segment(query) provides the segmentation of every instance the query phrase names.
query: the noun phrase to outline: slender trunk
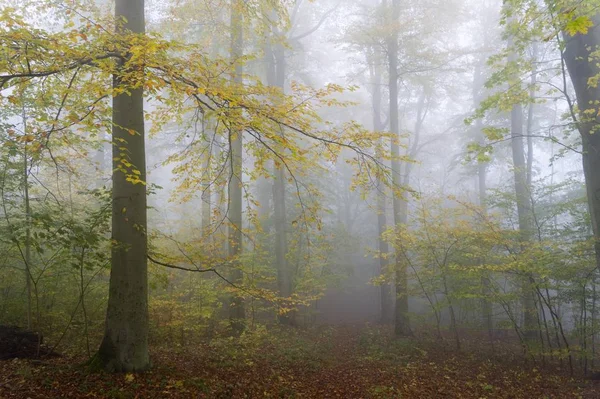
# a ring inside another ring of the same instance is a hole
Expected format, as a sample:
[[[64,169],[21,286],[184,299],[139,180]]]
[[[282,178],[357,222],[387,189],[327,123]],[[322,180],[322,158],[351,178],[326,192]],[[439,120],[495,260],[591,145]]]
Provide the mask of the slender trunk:
[[[289,263],[287,259],[288,248],[287,247],[287,230],[286,193],[286,175],[284,167],[281,163],[275,162],[273,165],[274,180],[272,189],[273,199],[273,211],[274,209],[273,221],[275,237],[275,258],[277,273],[278,294],[283,298],[288,298],[292,295],[293,289],[292,275]],[[267,43],[267,83],[271,86],[278,87],[280,90],[285,91],[286,72],[287,66],[285,46],[280,41],[280,37],[274,45],[272,42]],[[279,320],[281,324],[289,325],[294,324],[294,312],[284,307],[279,315]],[[283,137],[285,133],[282,127],[278,133]]]
[[[32,279],[31,262],[31,215],[29,189],[29,172],[27,148],[27,143],[24,144],[23,163],[24,200],[25,210],[25,226],[26,230],[25,241],[25,273],[26,283],[27,305],[27,328],[31,331],[32,325],[32,288],[31,283]]]
[[[383,235],[387,228],[386,215],[386,204],[385,191],[379,179],[378,181],[378,185],[380,192],[377,193],[377,207],[378,229],[378,239],[379,261],[380,274],[386,274],[389,262],[387,257],[389,253],[389,246]],[[392,321],[393,307],[391,288],[389,283],[382,283],[380,287],[381,314],[380,319],[383,324],[387,324]]]
[[[25,225],[26,232],[25,237],[25,248],[24,259],[27,302],[27,309],[26,313],[28,330],[32,329],[33,322],[32,309],[32,286],[33,278],[31,264],[31,213],[29,187],[29,170],[30,166],[28,160],[27,143],[25,140],[23,151],[23,179],[24,201]],[[23,131],[26,135],[28,132],[28,128],[27,117],[25,107],[22,107],[22,113]],[[39,306],[38,309],[38,322],[35,328],[39,328]],[[37,298],[37,287],[35,287],[36,291],[36,300]]]
[[[525,161],[523,142],[523,114],[522,105],[516,103],[511,112],[511,141],[515,187],[520,237],[522,249],[525,249],[531,238],[532,228],[532,223],[530,201],[530,188],[527,184],[527,167]],[[523,314],[523,326],[524,336],[528,339],[534,339],[537,335],[536,331],[535,313],[535,309],[532,292],[530,286],[530,276],[525,276],[521,282]]]
[[[526,132],[527,138],[527,165],[526,169],[527,177],[527,186],[531,187],[532,182],[533,154],[533,124],[535,115],[534,111],[535,107],[534,98],[535,100],[535,87],[537,83],[537,68],[535,65],[532,71],[530,85],[530,103],[528,107],[527,128]],[[533,44],[534,64],[537,59],[537,45]]]
[[[201,229],[203,238],[206,239],[211,232],[210,230],[212,217],[211,212],[211,201],[212,191],[211,187],[212,183],[211,165],[212,153],[212,148],[211,139],[207,135],[214,132],[212,130],[213,125],[210,120],[207,122],[203,120],[203,132],[205,136],[206,145],[206,149],[203,154],[202,165],[202,173],[201,214]],[[205,131],[208,124],[209,132]]]
[[[457,324],[454,307],[451,297],[449,293],[448,285],[447,280],[447,272],[444,266],[444,270],[442,270],[442,278],[444,290],[444,294],[448,305],[450,315],[451,323],[451,327],[454,335],[456,348],[459,351],[461,347],[460,337],[458,331]]]
[[[272,226],[271,215],[271,203],[273,199],[273,188],[269,179],[263,176],[259,176],[256,182],[257,198],[259,203],[258,212],[259,221],[262,232],[268,235]],[[275,69],[276,67],[272,48],[272,44],[270,40],[266,38],[264,45],[264,56],[263,61],[265,66],[264,79],[270,86],[275,84]],[[265,165],[265,169],[271,168],[271,162]]]
[[[546,314],[546,312],[544,309],[544,305],[540,297],[541,291],[538,295],[540,305],[541,315],[542,315],[545,334],[546,340],[549,348],[550,354],[550,358],[553,359],[553,353],[552,355],[553,347],[550,336],[550,332]]]
[[[592,297],[591,320],[591,366],[590,364],[591,370],[595,368],[596,344],[596,328],[597,324],[596,319],[596,277],[594,272],[592,279]]]
[[[234,283],[240,286],[243,282],[243,273],[240,267],[239,258],[243,251],[242,230],[242,156],[243,146],[241,129],[235,126],[235,121],[230,129],[230,154],[231,176],[228,188],[229,196],[229,254],[231,258],[238,260],[238,264],[233,269],[231,278]],[[232,79],[235,84],[242,84],[242,66],[240,59],[243,54],[243,23],[242,8],[244,4],[242,0],[233,0],[231,7],[231,58],[236,67]],[[243,299],[238,291],[232,296],[229,306],[229,315],[232,328],[235,334],[241,334],[245,327],[245,309]]]
[[[123,71],[123,61],[119,61],[119,71],[113,78],[113,86],[115,90],[127,87],[129,91],[113,96],[113,146],[112,239],[113,243],[105,334],[99,349],[97,359],[106,370],[119,372],[140,371],[150,368],[150,360],[148,350],[148,295],[147,272],[147,216],[145,146],[143,90],[138,80],[140,71]],[[126,36],[130,33],[145,34],[144,0],[116,0],[115,17],[117,21],[125,21],[124,25],[117,28],[119,34]],[[128,180],[136,180],[137,185]]]
[[[80,301],[82,308],[82,313],[84,320],[84,332],[86,344],[86,348],[87,356],[89,357],[91,356],[91,352],[89,336],[88,320],[88,316],[87,311],[85,300],[85,293],[86,289],[84,277],[85,259],[85,246],[81,250],[79,262],[79,279]]]
[[[399,158],[400,153],[398,140],[399,140],[398,81],[398,39],[395,28],[399,21],[399,0],[392,0],[391,11],[391,22],[394,27],[394,33],[387,38],[389,75],[390,131],[395,136],[391,143],[392,170],[393,200],[394,222],[397,230],[407,222],[407,202],[400,197],[401,183],[401,166]],[[395,335],[400,336],[412,336],[408,312],[407,273],[406,266],[399,249],[396,249],[395,281],[396,291],[395,326]]]
[[[380,176],[378,174],[377,179],[377,211],[378,233],[379,266],[380,274],[386,273],[389,265],[388,257],[389,251],[389,246],[383,235],[387,228],[386,203],[386,190],[384,185]],[[370,70],[372,86],[372,100],[373,130],[382,132],[385,128],[384,123],[381,118],[382,112],[382,95],[381,91],[382,77],[379,54],[376,49],[372,51],[376,54],[370,60]],[[380,298],[381,308],[380,321],[384,324],[391,323],[393,316],[393,306],[391,288],[390,283],[382,283],[380,287]],[[384,163],[383,154],[377,154],[379,162]]]
[[[588,362],[587,343],[587,325],[588,321],[587,310],[587,300],[586,289],[587,285],[585,283],[582,287],[582,294],[581,305],[582,309],[581,326],[581,338],[582,356],[582,360],[583,364],[584,374],[587,375]]]
[[[286,196],[285,198],[286,184],[286,179],[284,165],[275,162],[274,167],[273,202],[274,206],[275,247],[278,276],[278,287],[280,296],[284,298],[290,297],[292,293],[292,282],[290,270],[287,259],[287,231]],[[282,45],[278,43],[275,48],[274,54],[275,68],[275,79],[274,84],[283,91],[285,84],[286,65],[285,54],[285,49]],[[279,320],[284,324],[288,324],[292,323],[293,319],[290,314],[284,314]],[[283,129],[280,129],[280,136],[284,135]]]
[[[483,325],[487,330],[489,339],[493,349],[493,309],[491,297],[492,295],[492,289],[490,275],[489,271],[483,270],[481,278],[482,297],[481,306],[481,318]],[[488,163],[480,159],[477,164],[478,189],[479,205],[486,216],[487,214],[487,169]],[[481,94],[480,93],[483,87],[483,75],[482,68],[485,60],[481,60],[477,65],[474,72],[473,94],[474,108],[479,106]],[[486,141],[483,133],[483,121],[478,119],[475,126],[476,134],[481,145]],[[480,258],[480,263],[482,264],[486,261]]]
[[[523,128],[523,108],[522,104],[516,104],[512,106],[511,115],[511,143],[513,166],[514,182],[516,198],[521,248],[524,251],[531,239],[533,228],[533,220],[531,203],[530,198],[530,187],[528,184],[528,169],[526,161],[523,140],[524,135]],[[522,277],[520,283],[522,308],[523,310],[523,330],[524,338],[529,341],[535,339],[537,335],[536,328],[536,319],[533,292],[530,285],[530,280],[533,276],[527,275]],[[516,53],[510,53],[508,62],[516,62]],[[518,84],[514,80],[509,84]],[[509,45],[514,44],[511,38]]]

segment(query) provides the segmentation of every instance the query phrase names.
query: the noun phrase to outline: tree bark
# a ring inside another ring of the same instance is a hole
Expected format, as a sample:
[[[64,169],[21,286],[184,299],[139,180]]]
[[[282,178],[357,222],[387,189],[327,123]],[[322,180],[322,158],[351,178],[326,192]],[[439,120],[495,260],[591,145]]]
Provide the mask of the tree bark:
[[[523,111],[523,107],[521,103],[513,105],[511,112],[511,145],[513,164],[514,183],[517,207],[519,232],[519,237],[521,244],[521,248],[523,251],[531,240],[533,231],[533,217],[531,203],[531,188],[529,185],[528,170],[523,141],[524,134]],[[521,278],[520,284],[523,315],[523,332],[525,339],[532,340],[538,336],[537,327],[537,312],[534,301],[533,291],[531,287],[531,282],[532,276],[529,273]],[[516,62],[517,56],[513,51],[508,55],[508,62]],[[518,84],[516,77],[512,77],[509,84]],[[513,39],[509,37],[509,46],[513,44]]]
[[[530,242],[533,230],[533,222],[530,198],[530,189],[528,183],[527,165],[525,159],[525,154],[523,140],[523,111],[521,103],[513,106],[511,113],[511,144],[513,163],[513,167],[515,190],[517,206],[520,239],[523,248]],[[534,339],[537,337],[536,324],[536,310],[530,280],[530,276],[524,276],[521,282],[523,314],[523,324],[524,336],[529,339]]]
[[[491,298],[492,294],[492,289],[490,277],[488,271],[483,271],[481,278],[482,299],[481,304],[481,318],[482,324],[487,330],[490,341],[493,341],[493,307]],[[483,213],[487,215],[487,171],[488,163],[483,160],[478,160],[477,165],[478,191],[478,201]],[[474,103],[474,108],[479,107],[482,96],[481,90],[484,88],[484,80],[483,67],[486,61],[483,57],[477,64],[474,71],[474,78],[472,95]],[[482,146],[485,142],[485,136],[483,132],[483,120],[477,119],[475,127],[475,132],[477,139]],[[486,36],[484,39],[484,48],[489,44]],[[486,260],[480,258],[480,263],[483,264]]]
[[[212,186],[211,161],[213,156],[211,140],[207,135],[208,133],[206,128],[208,124],[208,130],[212,131],[213,124],[211,120],[207,121],[209,122],[203,121],[203,133],[206,137],[205,139],[207,147],[203,154],[202,165],[203,174],[202,176],[201,209],[201,227],[202,235],[206,240],[211,232],[210,230],[212,217],[211,212]]]
[[[243,250],[242,231],[242,158],[243,147],[241,130],[234,122],[230,129],[230,150],[231,176],[228,187],[229,203],[229,254],[231,258],[238,260]],[[242,0],[233,0],[231,7],[231,57],[235,67],[232,79],[236,84],[242,84],[242,65],[239,58],[243,55],[243,23],[242,8],[244,4]],[[245,309],[243,299],[239,292],[235,292],[231,298],[229,305],[229,314],[231,326],[235,334],[241,334],[245,327]],[[243,284],[243,274],[239,262],[233,269],[231,277],[233,282],[238,285]]]
[[[407,275],[406,265],[402,260],[401,251],[397,248],[396,253],[395,277],[396,295],[395,324],[395,334],[398,336],[412,336],[410,325],[408,310]],[[394,33],[387,38],[388,50],[389,82],[390,109],[390,132],[397,138],[399,134],[398,88],[398,38],[394,27]],[[401,164],[399,158],[400,152],[398,143],[394,139],[391,143],[392,171],[392,181],[394,193],[393,199],[394,222],[397,229],[406,224],[407,218],[407,202],[400,197],[398,192],[401,188]],[[400,0],[392,0],[391,11],[391,25],[395,27],[398,24]]]
[[[600,118],[597,105],[600,101],[600,86],[594,86],[589,84],[590,79],[600,74],[600,66],[592,54],[600,48],[600,13],[592,18],[594,25],[585,35],[579,34],[572,36],[564,32],[565,48],[562,56],[566,65],[575,90],[580,115],[572,115],[577,118],[577,127],[582,138],[582,147],[583,153],[582,158],[589,210],[595,242],[594,246],[595,252],[596,267],[600,268],[600,156]]]
[[[274,207],[275,249],[277,268],[278,285],[279,295],[283,298],[289,298],[293,290],[291,271],[287,259],[287,224],[286,201],[285,193],[286,187],[286,179],[284,165],[278,163],[274,163],[273,203]],[[285,48],[281,43],[276,43],[273,53],[274,68],[269,72],[274,73],[270,80],[273,85],[285,92],[286,68],[287,70]],[[288,312],[280,315],[279,320],[282,324],[290,325],[294,323],[294,318],[293,313]],[[280,136],[284,135],[283,129],[280,129]]]
[[[385,127],[381,117],[382,113],[382,95],[381,91],[382,77],[381,68],[380,64],[382,61],[377,49],[372,49],[373,55],[368,59],[372,90],[371,88],[372,102],[373,126],[374,131],[383,131]],[[388,268],[389,262],[387,257],[389,253],[389,246],[383,235],[387,228],[386,201],[386,189],[379,175],[377,178],[377,211],[378,233],[379,269],[381,274],[385,273]],[[391,288],[390,284],[383,282],[380,287],[380,320],[382,324],[387,324],[392,322],[393,316],[393,306]],[[378,154],[378,161],[384,163],[382,154]]]
[[[112,78],[115,91],[127,86],[129,92],[117,94],[113,99],[113,151],[112,236],[113,242],[110,281],[105,334],[98,352],[98,359],[102,367],[108,371],[121,372],[141,371],[150,368],[150,360],[148,352],[148,304],[147,259],[146,172],[145,155],[143,89],[140,82],[126,77],[131,71],[119,73]],[[144,8],[144,0],[116,0],[115,17],[117,21],[125,20],[124,26],[119,25],[118,33],[124,35],[131,33],[143,35],[145,31]],[[139,182],[135,184],[128,180],[135,175],[134,171],[138,171]],[[135,77],[139,77],[139,73],[132,73]],[[119,60],[121,71],[123,63]]]

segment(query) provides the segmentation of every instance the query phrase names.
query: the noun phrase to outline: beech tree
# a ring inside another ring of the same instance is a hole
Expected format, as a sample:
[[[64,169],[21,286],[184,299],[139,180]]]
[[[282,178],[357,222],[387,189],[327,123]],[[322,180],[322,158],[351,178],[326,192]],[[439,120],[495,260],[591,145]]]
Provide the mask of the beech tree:
[[[564,45],[561,55],[568,69],[576,95],[578,113],[575,113],[575,104],[571,104],[574,119],[582,139],[582,160],[587,192],[588,203],[594,235],[596,239],[594,246],[596,255],[596,263],[600,268],[600,195],[600,172],[600,135],[597,133],[600,125],[600,114],[597,109],[600,101],[600,89],[596,81],[600,78],[600,69],[597,59],[597,53],[600,48],[600,14],[585,15],[585,8],[582,15],[570,21],[576,21],[583,25],[569,26],[563,27]],[[560,13],[560,2],[551,2],[551,12]],[[590,22],[592,26],[588,25],[586,21]],[[580,30],[575,28],[581,26]]]
[[[228,184],[229,232],[229,256],[233,259],[239,259],[243,249],[243,241],[242,210],[243,206],[242,191],[243,180],[242,161],[243,146],[242,139],[242,131],[239,126],[232,124],[229,128],[229,147],[230,176]],[[243,83],[242,68],[243,44],[243,1],[236,0],[231,3],[231,62],[234,66],[232,81],[239,85]],[[243,331],[245,323],[245,311],[243,298],[235,291],[229,306],[230,318],[234,332],[239,334]],[[243,285],[243,273],[238,264],[232,271],[232,280],[235,284]]]
[[[105,335],[98,352],[98,358],[103,368],[112,371],[141,371],[150,368],[148,348],[148,309],[146,183],[143,71],[130,68],[128,62],[133,55],[125,51],[117,60],[119,65],[113,78],[113,125],[112,136],[113,146],[112,235],[113,245]],[[117,33],[122,36],[143,35],[145,31],[144,0],[117,0],[115,7],[115,18],[117,25]]]
[[[518,226],[523,247],[528,245],[532,238],[534,218],[533,216],[531,202],[531,190],[523,139],[526,135],[524,133],[524,128],[523,107],[522,103],[514,103],[510,112],[510,128],[514,183],[516,199],[518,219]],[[531,282],[531,276],[525,275],[522,279],[521,284],[523,313],[524,317],[523,326],[525,336],[531,339],[536,337],[536,319],[533,293],[530,286]],[[517,63],[517,55],[514,53],[510,53],[508,57],[508,63]],[[514,76],[508,82],[509,86],[514,86],[518,85],[518,76]],[[514,44],[513,40],[509,37],[509,47]]]
[[[4,9],[4,21],[11,25],[10,33],[0,38],[10,53],[0,61],[0,89],[20,92],[43,82],[51,94],[44,107],[40,107],[30,116],[34,135],[29,139],[40,153],[51,150],[57,136],[81,130],[91,133],[101,133],[106,125],[98,122],[98,117],[112,114],[113,150],[113,203],[112,262],[105,335],[94,362],[110,371],[140,371],[150,366],[147,347],[148,323],[147,259],[158,265],[200,273],[215,273],[224,278],[218,267],[239,263],[241,244],[241,206],[233,206],[229,215],[232,222],[230,259],[210,258],[190,268],[169,264],[148,253],[146,213],[147,188],[144,153],[144,100],[153,102],[153,112],[146,114],[154,134],[174,119],[179,120],[190,111],[205,112],[216,120],[216,135],[233,141],[229,151],[234,178],[230,188],[230,204],[241,201],[241,147],[243,134],[250,144],[247,149],[264,164],[276,161],[286,165],[313,165],[316,156],[325,153],[328,162],[335,162],[342,149],[354,151],[356,158],[348,161],[363,169],[374,170],[380,167],[375,159],[373,150],[381,135],[371,133],[353,121],[338,127],[324,121],[315,110],[323,106],[345,106],[344,102],[333,97],[345,91],[343,87],[333,84],[317,89],[296,85],[288,95],[269,87],[240,79],[243,57],[233,57],[241,52],[241,34],[232,36],[232,57],[236,62],[208,59],[201,46],[166,40],[145,34],[143,1],[123,1],[116,3],[114,22],[91,23],[84,15],[88,9],[68,9],[64,31],[53,32],[31,27],[19,14],[20,10]],[[1,98],[4,106],[19,107],[22,100],[16,94]],[[243,289],[241,279],[235,276],[229,283],[239,299]],[[232,8],[232,26],[239,25],[243,22]],[[193,168],[201,168],[204,160],[199,157],[190,161]],[[235,318],[242,324],[242,307],[238,306]],[[53,120],[48,117],[49,110],[56,113]],[[253,295],[267,295],[262,291],[252,291]],[[280,136],[284,128],[287,133],[284,141]],[[107,28],[116,26],[116,35]]]

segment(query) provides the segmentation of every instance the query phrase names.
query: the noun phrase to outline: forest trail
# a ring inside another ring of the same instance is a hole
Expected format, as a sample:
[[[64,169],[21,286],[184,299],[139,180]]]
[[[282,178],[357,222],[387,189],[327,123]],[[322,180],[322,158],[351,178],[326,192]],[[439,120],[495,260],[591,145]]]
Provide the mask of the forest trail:
[[[22,360],[0,361],[0,398],[159,398],[432,398],[600,398],[600,387],[595,383],[570,378],[557,370],[543,369],[527,363],[517,354],[503,353],[491,359],[471,351],[463,353],[448,349],[448,345],[434,345],[430,342],[393,339],[389,331],[380,328],[328,327],[309,331],[256,332],[237,339],[219,339],[209,343],[181,346],[176,350],[157,348],[153,351],[154,369],[143,374],[89,374],[72,365],[82,360],[71,358],[52,359],[40,364]]]

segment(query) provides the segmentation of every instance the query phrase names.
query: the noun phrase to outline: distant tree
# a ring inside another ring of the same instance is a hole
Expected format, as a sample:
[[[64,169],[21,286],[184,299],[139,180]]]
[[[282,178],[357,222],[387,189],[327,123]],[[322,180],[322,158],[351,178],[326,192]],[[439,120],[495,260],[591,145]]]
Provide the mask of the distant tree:
[[[512,106],[510,114],[511,126],[510,130],[511,134],[511,142],[514,182],[517,208],[518,224],[522,245],[526,247],[531,240],[534,227],[534,219],[531,202],[531,191],[528,165],[525,154],[524,139],[524,129],[523,104],[519,102],[515,102]],[[532,339],[536,337],[536,311],[534,301],[533,293],[530,286],[531,282],[531,276],[527,274],[523,277],[521,282],[523,315],[523,327],[524,333],[527,338]],[[519,76],[511,76],[508,84],[513,87],[519,85],[518,80]],[[516,63],[518,58],[516,53],[510,52],[508,58],[508,63]],[[509,48],[512,44],[513,40],[509,35]]]
[[[399,49],[399,37],[397,29],[400,13],[400,0],[391,0],[389,16],[390,33],[387,39],[389,94],[389,108],[390,132],[393,136],[390,152],[392,160],[392,184],[394,188],[393,203],[394,225],[398,228],[407,223],[407,202],[402,199],[398,191],[402,184],[399,138],[400,133],[399,118],[399,105],[398,101],[399,95],[398,87],[399,83],[399,69],[398,65]],[[408,336],[412,335],[408,313],[408,294],[407,289],[408,281],[406,265],[401,254],[397,251],[395,270],[396,300],[395,315],[395,334],[401,336]]]
[[[243,206],[242,189],[243,182],[242,169],[242,155],[243,151],[242,130],[237,124],[232,123],[229,128],[229,138],[230,148],[229,160],[230,176],[228,184],[229,232],[229,256],[239,262],[239,258],[243,251],[243,241],[242,210]],[[231,4],[231,62],[234,66],[232,80],[236,84],[242,84],[243,76],[242,60],[243,54],[243,10],[244,4],[242,0],[233,0]],[[236,291],[233,295],[229,304],[229,315],[234,333],[239,334],[245,329],[245,309],[242,295]],[[233,268],[231,277],[233,282],[239,285],[243,285],[243,272],[238,264]]]

